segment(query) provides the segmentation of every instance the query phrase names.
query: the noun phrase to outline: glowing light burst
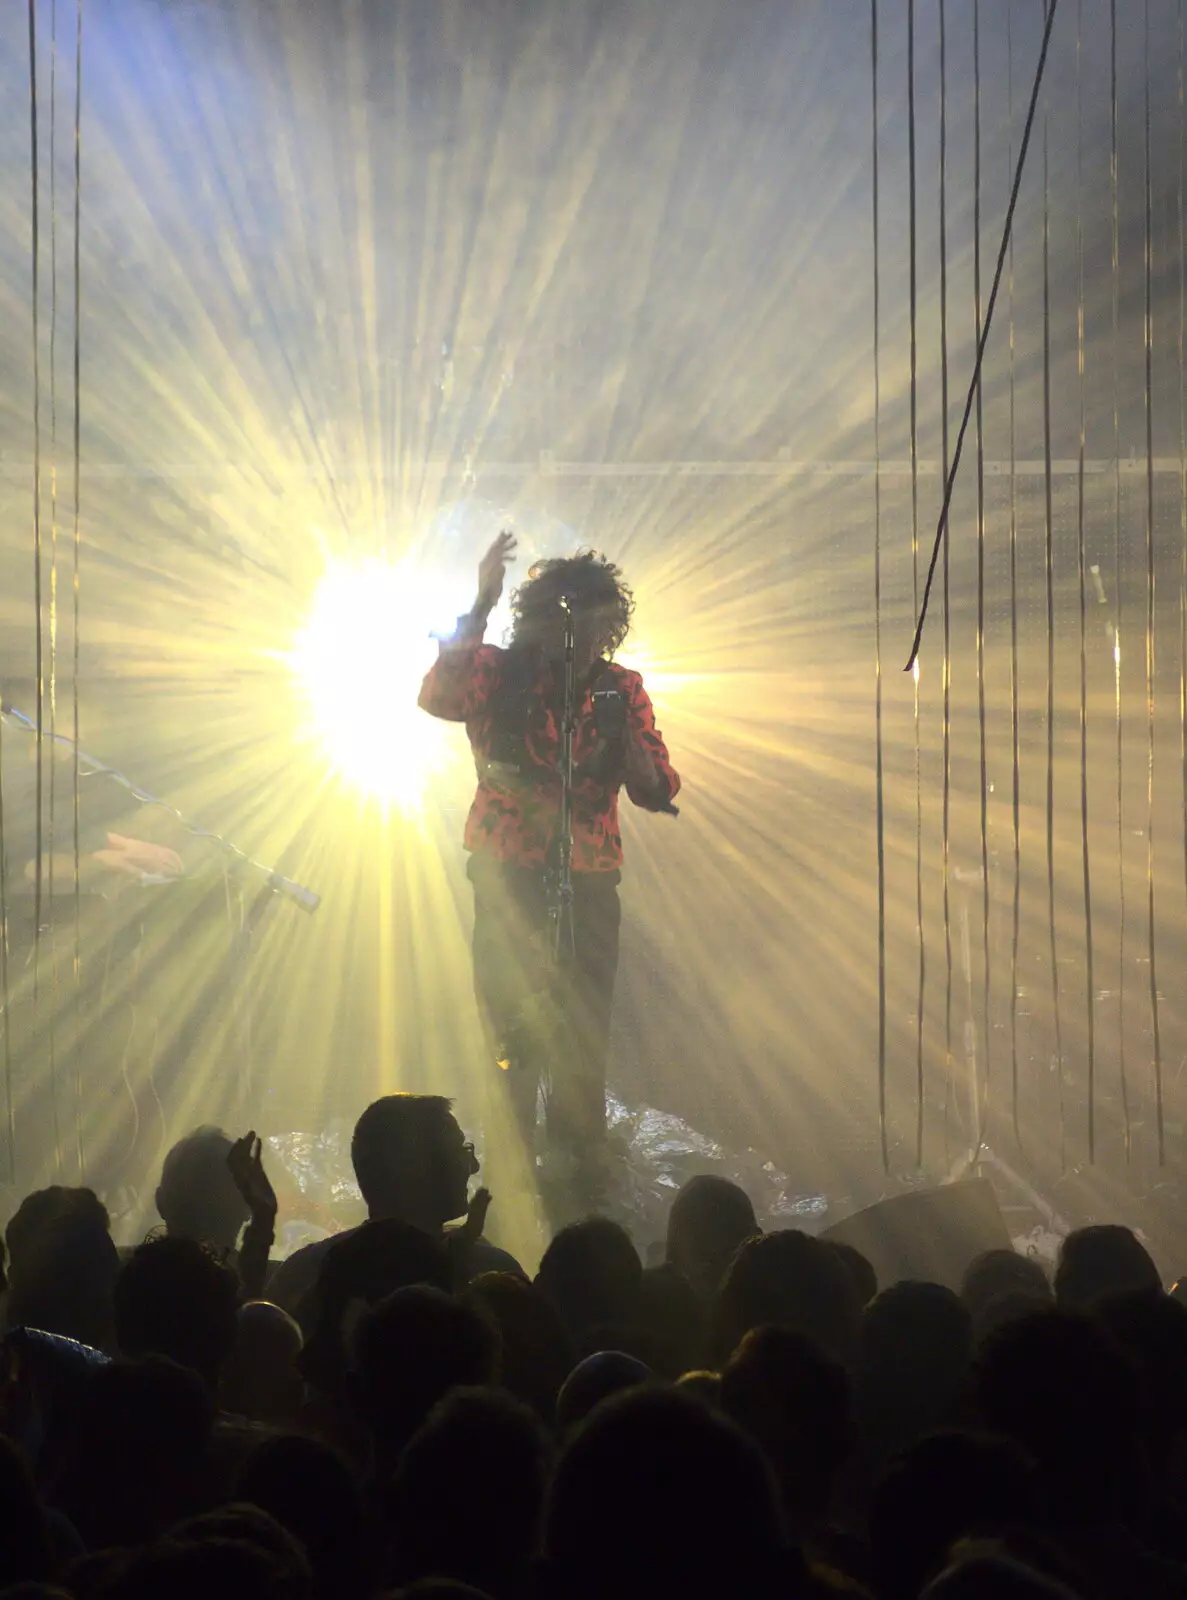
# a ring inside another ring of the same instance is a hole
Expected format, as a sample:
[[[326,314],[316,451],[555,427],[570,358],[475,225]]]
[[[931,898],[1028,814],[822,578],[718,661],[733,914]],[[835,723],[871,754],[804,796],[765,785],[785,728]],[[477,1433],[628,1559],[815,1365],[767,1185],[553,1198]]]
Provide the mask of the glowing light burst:
[[[321,745],[333,770],[356,789],[406,811],[419,809],[431,777],[449,761],[449,728],[420,712],[416,701],[421,680],[438,650],[429,634],[432,623],[448,613],[448,596],[438,593],[410,559],[394,564],[377,559],[358,564],[334,563],[328,567],[313,598],[309,617],[287,659],[308,702],[311,735]]]

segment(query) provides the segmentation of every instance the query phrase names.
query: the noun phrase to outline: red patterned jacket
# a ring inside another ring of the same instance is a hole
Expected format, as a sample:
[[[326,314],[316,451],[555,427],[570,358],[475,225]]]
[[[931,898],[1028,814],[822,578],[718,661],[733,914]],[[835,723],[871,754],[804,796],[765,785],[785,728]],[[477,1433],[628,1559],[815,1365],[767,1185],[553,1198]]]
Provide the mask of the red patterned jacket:
[[[465,826],[465,849],[516,865],[544,865],[553,841],[560,813],[560,675],[546,666],[529,689],[526,729],[518,774],[492,766],[496,731],[495,700],[502,686],[509,652],[481,642],[481,633],[463,627],[453,640],[442,644],[440,656],[424,679],[418,705],[437,718],[465,723],[479,774],[478,788]],[[598,744],[589,685],[580,696],[574,740],[573,871],[585,873],[615,871],[623,862],[617,799],[622,777],[596,775],[587,769]],[[680,780],[671,763],[640,674],[609,662],[598,679],[598,687],[618,689],[626,701],[628,729],[645,745],[664,783],[659,792],[643,792],[626,783],[629,798],[644,809],[663,810],[679,790]]]

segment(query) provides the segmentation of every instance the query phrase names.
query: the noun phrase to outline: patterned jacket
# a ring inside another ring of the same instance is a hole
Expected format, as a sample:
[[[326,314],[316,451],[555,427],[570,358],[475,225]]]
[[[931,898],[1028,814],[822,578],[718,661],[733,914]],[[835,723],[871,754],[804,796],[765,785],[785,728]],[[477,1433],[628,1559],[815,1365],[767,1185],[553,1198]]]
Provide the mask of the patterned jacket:
[[[509,658],[506,650],[483,643],[475,630],[462,628],[452,641],[444,642],[438,659],[424,679],[419,698],[420,707],[438,718],[465,723],[478,770],[478,787],[465,827],[465,849],[523,867],[547,864],[560,816],[560,674],[545,666],[530,687],[525,732],[517,772],[496,762],[496,709]],[[595,726],[591,685],[579,692],[574,740],[573,871],[582,873],[611,872],[621,867],[622,849],[617,794],[624,781],[621,773],[602,773],[594,756],[600,740]],[[646,747],[664,783],[658,792],[643,792],[626,782],[629,799],[646,810],[665,810],[680,787],[640,674],[613,663],[605,663],[597,677],[597,688],[618,690],[625,700],[628,730]]]

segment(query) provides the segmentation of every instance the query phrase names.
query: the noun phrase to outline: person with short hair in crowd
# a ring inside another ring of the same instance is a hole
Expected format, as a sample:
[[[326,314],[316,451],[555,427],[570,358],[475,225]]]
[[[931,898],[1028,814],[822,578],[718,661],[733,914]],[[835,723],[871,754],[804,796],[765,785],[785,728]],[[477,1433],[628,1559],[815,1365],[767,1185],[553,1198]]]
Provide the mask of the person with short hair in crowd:
[[[455,1272],[460,1283],[487,1271],[521,1271],[518,1262],[480,1237],[490,1196],[481,1189],[470,1199],[469,1185],[480,1169],[474,1151],[453,1114],[451,1101],[444,1096],[398,1093],[374,1101],[359,1117],[351,1142],[351,1163],[371,1221],[399,1220],[449,1244]],[[276,1270],[268,1285],[268,1297],[303,1321],[301,1303],[316,1283],[326,1255],[344,1235],[340,1234],[301,1247]],[[464,1217],[467,1225],[451,1235],[445,1225]]]

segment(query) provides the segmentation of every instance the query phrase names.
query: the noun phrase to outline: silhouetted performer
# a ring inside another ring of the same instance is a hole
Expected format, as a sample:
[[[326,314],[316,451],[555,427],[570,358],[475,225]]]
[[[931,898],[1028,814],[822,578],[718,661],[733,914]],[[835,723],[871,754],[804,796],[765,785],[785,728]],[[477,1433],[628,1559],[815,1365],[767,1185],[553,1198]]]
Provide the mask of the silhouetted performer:
[[[605,1180],[605,1078],[620,921],[618,890],[622,852],[618,816],[618,789],[644,810],[668,811],[679,786],[641,677],[611,660],[629,631],[634,601],[618,567],[592,552],[538,563],[512,598],[513,630],[507,648],[482,643],[488,617],[500,597],[515,538],[503,532],[482,559],[477,600],[447,641],[423,685],[418,703],[433,716],[465,723],[477,766],[478,788],[464,831],[475,907],[473,955],[475,989],[489,1048],[508,1078],[519,1127],[530,1151],[534,1146],[538,1086],[545,1088],[548,1164],[556,1185],[587,1206],[600,1200]],[[574,962],[555,964],[552,943],[562,791],[561,764],[566,607],[573,616],[575,671],[572,824]]]

